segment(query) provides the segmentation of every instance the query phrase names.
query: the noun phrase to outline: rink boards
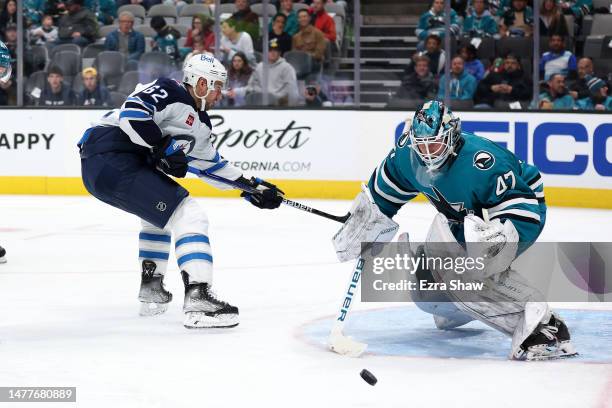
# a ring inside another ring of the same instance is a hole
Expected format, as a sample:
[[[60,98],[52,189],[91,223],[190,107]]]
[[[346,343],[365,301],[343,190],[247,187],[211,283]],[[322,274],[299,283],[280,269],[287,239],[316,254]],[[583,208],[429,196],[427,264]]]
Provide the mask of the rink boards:
[[[409,114],[397,111],[301,110],[217,110],[210,116],[214,127],[214,143],[222,154],[247,175],[254,175],[275,181],[292,197],[350,199],[393,146],[397,130]],[[537,165],[543,175],[547,202],[552,205],[603,208],[612,208],[612,122],[609,114],[497,112],[459,112],[464,129],[489,138],[508,147],[522,159]],[[87,194],[80,180],[80,161],[76,145],[85,129],[106,111],[90,110],[3,110],[0,137],[0,194],[47,194],[76,195]],[[181,181],[195,196],[236,196],[236,192],[222,192],[193,178]]]

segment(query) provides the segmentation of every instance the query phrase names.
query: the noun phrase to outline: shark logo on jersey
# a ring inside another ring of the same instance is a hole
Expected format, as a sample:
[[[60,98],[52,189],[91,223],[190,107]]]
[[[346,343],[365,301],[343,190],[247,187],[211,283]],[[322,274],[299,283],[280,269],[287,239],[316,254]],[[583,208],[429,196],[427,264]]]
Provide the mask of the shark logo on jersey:
[[[180,135],[173,136],[174,141],[175,139],[175,144],[177,144],[182,151],[187,155],[192,152],[195,146],[196,142],[195,137],[190,135],[182,134]]]
[[[487,170],[494,166],[495,160],[494,156],[490,153],[482,150],[475,153],[473,160],[473,164],[477,169],[482,170]]]
[[[433,196],[423,191],[423,193],[436,209],[443,214],[450,220],[460,222],[468,215],[468,211],[464,207],[464,202],[450,203],[444,196],[435,186],[431,186],[434,193]]]

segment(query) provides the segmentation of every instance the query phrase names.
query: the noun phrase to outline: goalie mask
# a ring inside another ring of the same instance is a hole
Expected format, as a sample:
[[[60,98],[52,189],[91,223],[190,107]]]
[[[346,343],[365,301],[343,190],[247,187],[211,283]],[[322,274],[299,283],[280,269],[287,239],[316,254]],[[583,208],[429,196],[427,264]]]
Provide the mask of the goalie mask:
[[[0,41],[0,81],[6,82],[10,79],[12,70],[11,59],[10,52],[4,43]]]
[[[193,87],[195,96],[202,100],[202,105],[201,110],[205,110],[206,105],[205,100],[209,93],[214,90],[216,82],[221,82],[221,88],[224,89],[227,79],[227,72],[223,64],[212,55],[205,53],[192,56],[185,64],[183,70],[183,82]],[[205,78],[208,90],[205,95],[198,95],[196,89],[197,84],[200,78]]]
[[[444,165],[449,157],[454,153],[454,150],[461,133],[459,120],[441,101],[428,101],[421,106],[416,112],[414,116],[410,127],[408,131],[412,149],[429,171],[438,169]]]

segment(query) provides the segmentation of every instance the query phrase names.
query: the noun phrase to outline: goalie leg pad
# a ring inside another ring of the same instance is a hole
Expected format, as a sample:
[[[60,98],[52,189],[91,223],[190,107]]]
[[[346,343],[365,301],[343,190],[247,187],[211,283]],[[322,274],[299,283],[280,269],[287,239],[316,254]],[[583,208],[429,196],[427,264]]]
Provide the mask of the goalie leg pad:
[[[476,294],[472,293],[467,295],[460,291],[447,291],[448,296],[460,311],[508,335],[513,337],[513,349],[529,336],[541,321],[546,321],[550,316],[550,312],[542,294],[531,286],[520,274],[508,268],[504,272],[489,276],[484,274],[473,279],[483,283],[483,289]],[[438,214],[433,222],[428,235],[425,251],[426,257],[468,256],[458,243],[457,243],[446,219],[443,215]],[[450,280],[458,278],[456,274],[452,271],[434,269],[430,271],[433,278],[436,282],[444,282],[451,288]]]
[[[392,240],[399,227],[397,223],[383,214],[375,203],[366,185],[362,185],[362,190],[357,196],[350,211],[351,215],[341,228],[334,236],[332,240],[335,248],[338,259],[342,262],[358,258],[361,254],[361,242],[388,242]]]

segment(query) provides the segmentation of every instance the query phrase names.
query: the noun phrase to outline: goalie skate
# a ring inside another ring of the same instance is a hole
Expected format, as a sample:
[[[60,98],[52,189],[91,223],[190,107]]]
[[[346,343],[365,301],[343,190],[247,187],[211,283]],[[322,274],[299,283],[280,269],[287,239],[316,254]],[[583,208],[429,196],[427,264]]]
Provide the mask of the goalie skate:
[[[142,263],[141,285],[138,299],[141,303],[139,314],[141,316],[153,316],[162,314],[167,310],[168,306],[172,299],[172,294],[165,289],[163,282],[164,275],[155,274],[156,266],[155,262],[145,259]]]
[[[216,298],[208,283],[188,283],[188,275],[184,272],[182,272],[185,289],[184,310],[185,314],[184,325],[187,328],[228,328],[237,326],[239,323],[239,313],[238,308]]]
[[[517,352],[513,355],[513,359],[525,361],[535,361],[550,360],[571,357],[578,354],[571,342],[568,328],[561,319],[553,314],[549,322],[545,324],[540,324],[536,329],[521,345]]]

